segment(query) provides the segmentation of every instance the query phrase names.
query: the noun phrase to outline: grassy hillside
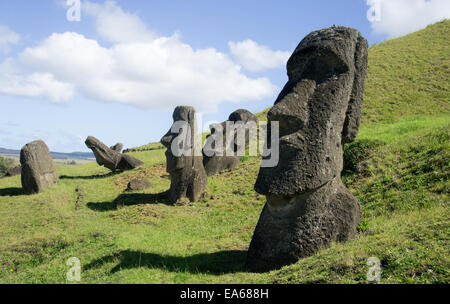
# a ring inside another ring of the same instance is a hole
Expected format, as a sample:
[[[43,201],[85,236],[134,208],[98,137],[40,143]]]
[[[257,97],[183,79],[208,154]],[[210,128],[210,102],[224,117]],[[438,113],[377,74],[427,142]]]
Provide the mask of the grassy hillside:
[[[157,145],[147,145],[145,151],[129,153],[146,162],[143,167],[125,173],[113,174],[94,163],[76,166],[57,166],[61,183],[37,195],[25,196],[20,187],[20,176],[0,180],[0,283],[66,283],[67,258],[79,257],[83,266],[82,283],[366,283],[367,258],[378,257],[381,261],[381,283],[449,283],[450,259],[448,243],[450,236],[449,183],[450,165],[448,94],[448,77],[439,81],[435,72],[420,79],[420,84],[394,74],[410,68],[384,66],[384,76],[376,74],[382,63],[380,53],[395,53],[394,45],[400,44],[406,54],[408,48],[421,50],[420,54],[439,52],[445,57],[440,60],[448,63],[448,43],[443,43],[438,51],[433,44],[422,42],[430,37],[449,37],[448,22],[439,23],[420,32],[375,46],[370,51],[370,64],[363,123],[357,140],[345,147],[345,161],[344,182],[361,203],[364,215],[357,240],[333,246],[283,269],[261,274],[244,271],[246,252],[265,199],[253,191],[260,160],[256,157],[245,158],[238,169],[208,179],[208,196],[203,201],[182,206],[171,206],[159,195],[169,188],[170,180],[165,170],[164,149],[154,149]],[[149,190],[135,192],[125,192],[127,182],[136,177],[147,177],[153,185]],[[383,94],[397,98],[394,103],[382,102],[376,91],[381,88]],[[389,88],[390,78],[401,78],[401,84]],[[413,93],[418,88],[424,88],[423,95]],[[437,62],[435,58],[427,58],[428,62]]]
[[[388,41],[371,47],[369,53],[369,63],[363,113],[363,124],[386,122],[391,122],[401,119],[414,117],[418,115],[450,115],[450,109],[450,42],[448,38],[450,31],[450,19],[436,24],[415,33],[399,38]]]

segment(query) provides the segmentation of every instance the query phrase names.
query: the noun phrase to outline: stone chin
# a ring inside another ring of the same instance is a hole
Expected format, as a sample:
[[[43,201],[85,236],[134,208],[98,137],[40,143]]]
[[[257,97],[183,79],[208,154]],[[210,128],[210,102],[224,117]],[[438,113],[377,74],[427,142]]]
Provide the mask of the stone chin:
[[[166,156],[166,171],[169,173],[176,172],[182,170],[185,166],[185,157],[175,157],[170,150],[167,150],[165,154]]]

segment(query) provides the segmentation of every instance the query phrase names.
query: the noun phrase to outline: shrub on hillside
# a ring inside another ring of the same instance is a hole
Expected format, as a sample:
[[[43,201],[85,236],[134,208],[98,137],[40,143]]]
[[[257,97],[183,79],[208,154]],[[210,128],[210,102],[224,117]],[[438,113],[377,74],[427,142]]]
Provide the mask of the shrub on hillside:
[[[358,174],[363,173],[364,169],[363,162],[369,158],[371,154],[375,149],[383,144],[383,142],[376,140],[362,139],[364,140],[359,140],[346,145],[344,148],[344,163],[343,174]]]
[[[13,167],[14,163],[11,159],[5,158],[0,156],[0,176],[2,176],[6,175],[6,173],[7,169]]]

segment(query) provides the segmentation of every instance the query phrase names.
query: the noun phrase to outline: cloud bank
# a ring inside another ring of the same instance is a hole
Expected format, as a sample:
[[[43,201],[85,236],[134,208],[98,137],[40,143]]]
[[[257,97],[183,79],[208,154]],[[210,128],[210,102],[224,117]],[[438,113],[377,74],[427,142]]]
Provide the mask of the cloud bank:
[[[15,58],[9,58],[0,65],[0,93],[28,97],[42,97],[54,103],[68,102],[77,94],[103,102],[129,104],[134,106],[167,110],[181,104],[192,105],[202,112],[215,112],[221,102],[235,102],[260,100],[274,96],[278,89],[268,78],[262,77],[252,78],[243,73],[241,65],[252,71],[258,71],[279,66],[285,63],[287,54],[279,51],[273,51],[250,40],[236,43],[230,41],[230,49],[237,62],[232,57],[213,48],[195,49],[183,42],[179,36],[157,37],[142,21],[137,15],[125,12],[114,2],[108,1],[103,4],[87,2],[82,3],[83,15],[94,19],[95,29],[101,40],[96,41],[76,32],[54,33],[36,46],[26,48]],[[104,41],[109,47],[101,45]]]
[[[369,17],[374,34],[385,35],[389,38],[396,38],[416,31],[424,28],[428,25],[442,20],[450,18],[450,0],[366,0],[367,5],[371,7],[371,13]]]

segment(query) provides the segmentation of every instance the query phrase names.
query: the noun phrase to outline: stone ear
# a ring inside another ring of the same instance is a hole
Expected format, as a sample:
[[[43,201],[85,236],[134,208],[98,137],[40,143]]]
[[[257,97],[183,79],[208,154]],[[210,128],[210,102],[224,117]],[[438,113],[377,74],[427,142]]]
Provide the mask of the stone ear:
[[[359,34],[357,40],[355,49],[354,60],[355,76],[352,91],[347,109],[346,116],[342,133],[342,144],[349,143],[355,140],[359,129],[361,114],[361,110],[363,99],[364,84],[367,70],[368,60],[368,44],[366,39]]]

